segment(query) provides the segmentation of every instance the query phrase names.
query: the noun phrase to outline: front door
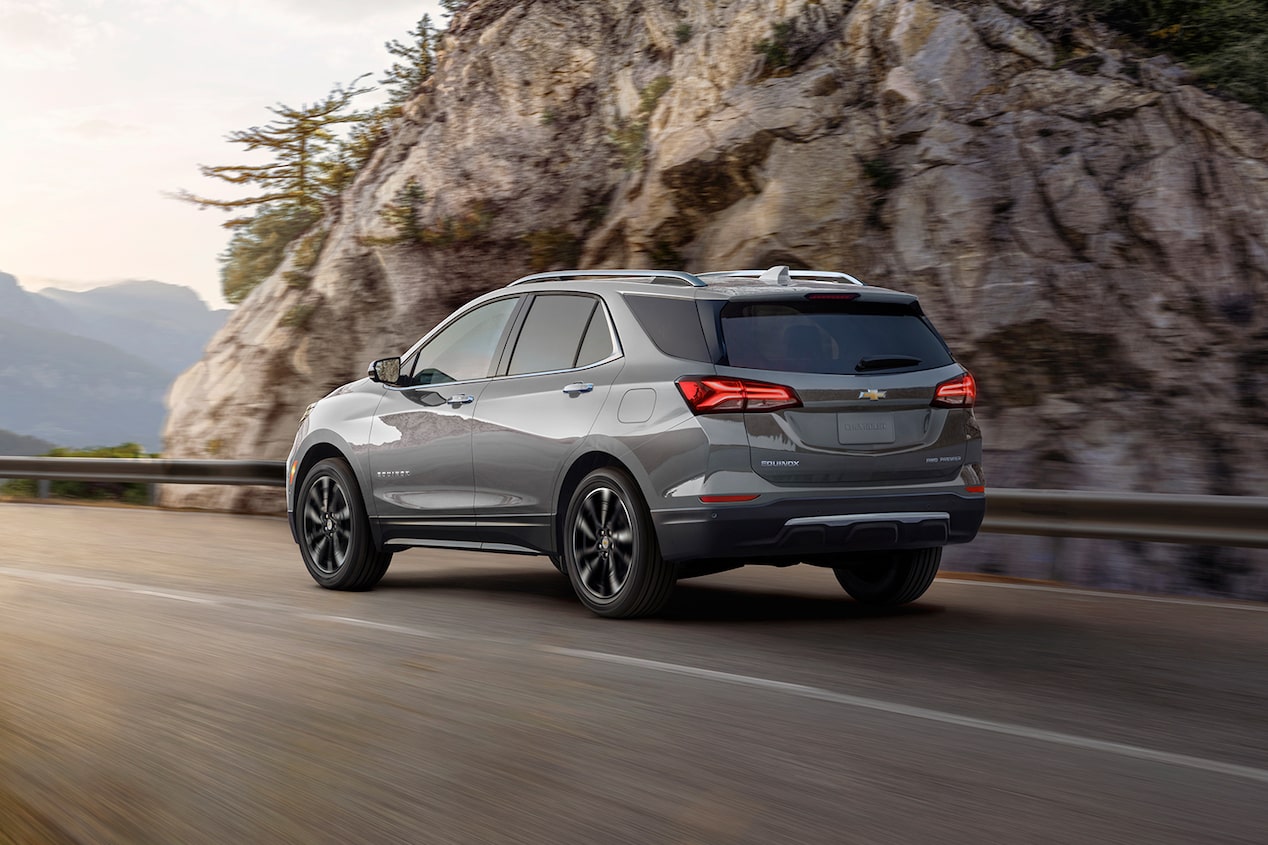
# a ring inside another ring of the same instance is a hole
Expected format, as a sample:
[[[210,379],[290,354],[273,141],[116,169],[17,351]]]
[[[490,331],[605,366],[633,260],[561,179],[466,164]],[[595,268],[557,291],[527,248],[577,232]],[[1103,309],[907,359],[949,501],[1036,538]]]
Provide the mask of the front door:
[[[395,525],[385,536],[397,535],[420,539],[440,538],[465,539],[473,527],[474,482],[472,456],[472,417],[476,402],[489,384],[489,376],[519,297],[511,296],[478,306],[448,322],[406,361],[399,385],[388,387],[371,426],[370,463],[376,516]]]

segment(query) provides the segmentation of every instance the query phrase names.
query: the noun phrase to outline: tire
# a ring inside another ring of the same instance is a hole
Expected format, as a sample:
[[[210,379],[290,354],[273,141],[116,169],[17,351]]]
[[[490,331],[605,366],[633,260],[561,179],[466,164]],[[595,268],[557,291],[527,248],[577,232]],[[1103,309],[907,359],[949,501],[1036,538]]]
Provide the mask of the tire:
[[[938,570],[942,552],[941,546],[927,549],[864,553],[855,557],[850,564],[832,568],[837,580],[849,595],[861,604],[880,607],[893,607],[914,601],[924,594],[932,583]]]
[[[328,458],[314,465],[304,479],[296,503],[301,555],[309,573],[318,584],[327,589],[350,591],[368,590],[379,582],[389,567],[392,556],[375,548],[363,499],[351,467],[341,458]]]
[[[571,497],[562,533],[565,568],[575,592],[584,606],[599,616],[611,618],[630,618],[654,615],[662,611],[669,599],[676,581],[673,567],[661,558],[650,515],[634,482],[623,471],[602,467],[586,476]]]

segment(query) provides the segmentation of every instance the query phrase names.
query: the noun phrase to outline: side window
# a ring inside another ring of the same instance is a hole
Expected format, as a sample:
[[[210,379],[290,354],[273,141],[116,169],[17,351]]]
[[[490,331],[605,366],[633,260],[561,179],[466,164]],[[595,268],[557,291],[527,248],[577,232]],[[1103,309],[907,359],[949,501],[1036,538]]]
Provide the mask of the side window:
[[[704,335],[695,300],[675,297],[661,297],[626,294],[625,299],[641,326],[658,349],[666,355],[702,362],[711,362],[711,357]]]
[[[539,295],[533,301],[517,340],[508,369],[508,375],[565,370],[574,367],[579,347],[598,303],[593,297],[572,295]]]
[[[603,307],[597,307],[591,316],[590,323],[583,338],[577,357],[575,366],[584,367],[602,360],[610,356],[613,351],[611,335]]]
[[[504,330],[518,299],[512,296],[483,305],[461,316],[429,341],[419,352],[414,366],[411,385],[424,385],[483,378],[489,375],[493,358]]]

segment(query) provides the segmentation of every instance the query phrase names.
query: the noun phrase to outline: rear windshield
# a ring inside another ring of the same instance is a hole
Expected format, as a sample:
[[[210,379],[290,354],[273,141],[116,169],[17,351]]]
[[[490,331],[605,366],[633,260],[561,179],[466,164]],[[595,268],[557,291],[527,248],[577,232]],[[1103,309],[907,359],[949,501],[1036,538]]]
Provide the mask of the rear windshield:
[[[838,374],[921,370],[941,367],[954,362],[946,346],[928,322],[914,307],[902,304],[837,301],[792,301],[730,302],[719,313],[728,365],[752,369]]]

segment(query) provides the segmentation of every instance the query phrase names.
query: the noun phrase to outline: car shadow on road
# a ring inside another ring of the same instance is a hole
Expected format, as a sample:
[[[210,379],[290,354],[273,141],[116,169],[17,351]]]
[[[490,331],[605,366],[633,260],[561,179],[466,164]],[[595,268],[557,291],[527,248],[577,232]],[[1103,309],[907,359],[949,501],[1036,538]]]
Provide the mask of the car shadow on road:
[[[736,623],[848,620],[870,620],[931,615],[946,612],[943,606],[927,602],[887,609],[868,608],[843,595],[817,595],[744,589],[703,579],[679,582],[669,605],[658,619],[678,623]],[[470,570],[461,571],[390,573],[376,589],[383,591],[404,590],[449,591],[496,596],[501,601],[539,605],[545,600],[554,605],[571,605],[581,612],[581,607],[567,579],[550,568],[542,572]]]
[[[677,622],[773,622],[880,619],[928,615],[943,612],[944,608],[938,605],[922,604],[891,608],[869,608],[845,596],[826,595],[820,596],[779,592],[765,592],[694,581],[679,584],[669,605],[660,618]]]

